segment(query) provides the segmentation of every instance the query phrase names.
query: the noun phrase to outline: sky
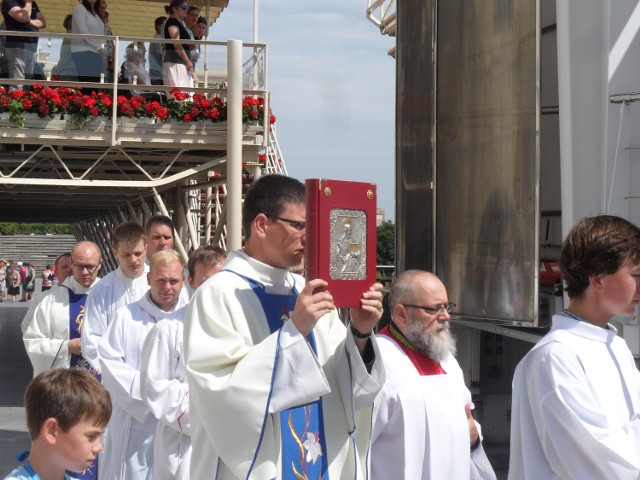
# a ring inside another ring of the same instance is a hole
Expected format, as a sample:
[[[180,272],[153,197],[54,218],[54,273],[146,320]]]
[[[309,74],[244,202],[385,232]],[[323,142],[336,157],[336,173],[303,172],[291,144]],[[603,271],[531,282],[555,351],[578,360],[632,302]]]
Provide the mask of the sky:
[[[395,60],[386,53],[395,45],[395,38],[381,35],[377,27],[366,18],[367,0],[325,0],[321,1],[261,0],[259,7],[259,42],[268,44],[268,88],[271,92],[271,107],[277,119],[277,137],[290,175],[301,180],[308,178],[326,178],[376,183],[378,192],[378,206],[386,209],[386,218],[391,221],[395,218],[394,169],[395,107]],[[234,38],[249,43],[253,38],[253,0],[230,0],[217,23],[211,28],[209,40],[222,41]]]

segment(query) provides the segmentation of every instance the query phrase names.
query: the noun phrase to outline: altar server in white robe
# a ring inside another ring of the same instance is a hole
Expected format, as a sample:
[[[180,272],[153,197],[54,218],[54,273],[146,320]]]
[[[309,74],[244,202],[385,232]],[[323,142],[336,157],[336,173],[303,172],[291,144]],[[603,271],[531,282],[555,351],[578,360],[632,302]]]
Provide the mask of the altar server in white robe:
[[[57,281],[52,288],[44,292],[44,294],[40,297],[39,301],[31,304],[21,324],[22,335],[26,332],[34,317],[36,308],[42,300],[52,293],[57,287],[62,285],[66,279],[68,277],[72,275],[71,262],[71,254],[68,252],[58,256],[54,264],[55,266],[55,276]]]
[[[185,317],[185,353],[190,392],[190,410],[193,451],[191,462],[191,478],[246,479],[280,479],[305,478],[362,479],[366,477],[372,405],[384,379],[376,342],[371,332],[381,315],[381,285],[376,284],[362,294],[360,308],[351,308],[351,324],[347,329],[337,315],[330,292],[313,292],[327,284],[319,278],[305,283],[303,278],[290,272],[290,268],[299,265],[304,254],[305,230],[305,187],[295,179],[278,175],[267,175],[254,182],[246,194],[243,209],[243,225],[246,236],[245,249],[231,252],[222,270],[203,284],[194,294]]]
[[[84,311],[87,294],[98,282],[97,276],[101,267],[101,253],[98,246],[94,242],[83,241],[75,245],[70,256],[71,276],[66,277],[62,284],[52,289],[35,307],[33,319],[23,336],[25,347],[32,364],[35,376],[46,369],[59,367],[66,368],[72,366],[76,368],[90,369],[81,349],[80,334],[83,325]]]
[[[140,374],[143,343],[148,333],[156,323],[165,319],[174,322],[181,322],[185,312],[179,305],[180,292],[184,283],[184,263],[180,255],[173,250],[163,250],[150,258],[150,270],[147,277],[150,288],[143,298],[118,310],[99,344],[99,353],[103,382],[111,396],[114,408],[108,427],[101,461],[100,480],[140,480],[152,478],[153,460],[153,441],[158,421],[141,397]]]
[[[495,480],[496,476],[483,449],[478,425],[471,414],[471,395],[465,384],[462,372],[454,356],[456,352],[455,339],[449,331],[450,312],[456,305],[449,303],[446,288],[434,274],[420,270],[409,270],[398,275],[391,288],[389,296],[389,306],[392,322],[378,333],[378,341],[387,377],[387,381],[375,402],[371,452],[372,461],[371,480],[406,479],[441,480]]]
[[[85,357],[96,371],[100,369],[98,350],[98,345],[105,331],[119,309],[140,299],[149,289],[146,274],[148,270],[148,266],[145,261],[146,257],[146,237],[143,228],[135,222],[123,222],[116,227],[112,240],[114,252],[119,265],[117,269],[106,275],[87,298],[85,319],[81,339],[82,347]]]
[[[167,319],[157,323],[148,334],[143,346],[140,380],[142,398],[158,421],[154,441],[154,452],[153,480],[189,479],[189,469],[191,454],[190,420],[189,415],[189,392],[183,350],[183,322]],[[208,278],[220,270],[226,256],[225,251],[218,247],[209,245],[199,247],[189,256],[188,267],[189,274],[188,280],[194,291]]]
[[[629,349],[610,322],[613,317],[633,316],[640,301],[640,228],[621,218],[605,215],[580,220],[570,231],[562,246],[560,257],[560,267],[570,301],[567,308],[554,316],[551,331],[541,339],[517,366],[513,382],[510,466],[509,479],[516,480],[561,479],[599,480],[606,479],[627,480],[640,478],[640,374]]]

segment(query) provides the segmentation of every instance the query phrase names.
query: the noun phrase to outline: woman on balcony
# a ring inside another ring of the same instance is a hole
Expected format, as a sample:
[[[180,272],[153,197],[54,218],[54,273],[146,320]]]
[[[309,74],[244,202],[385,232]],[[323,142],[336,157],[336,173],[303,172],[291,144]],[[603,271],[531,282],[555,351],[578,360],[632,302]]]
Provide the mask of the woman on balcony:
[[[97,38],[92,38],[73,40],[71,45],[72,55],[79,81],[99,83],[106,73],[106,55],[104,35],[105,27],[98,13],[100,9],[100,0],[82,0],[82,3],[77,4],[74,8],[72,16],[72,33],[93,35]]]
[[[163,78],[165,86],[171,86],[179,88],[188,87],[193,87],[193,64],[190,57],[191,50],[195,47],[190,43],[165,44],[165,55],[163,65]],[[165,10],[169,17],[165,23],[163,34],[165,39],[182,40],[191,40],[191,36],[189,31],[185,24],[185,20],[189,7],[186,0],[171,0],[170,5],[165,6]]]

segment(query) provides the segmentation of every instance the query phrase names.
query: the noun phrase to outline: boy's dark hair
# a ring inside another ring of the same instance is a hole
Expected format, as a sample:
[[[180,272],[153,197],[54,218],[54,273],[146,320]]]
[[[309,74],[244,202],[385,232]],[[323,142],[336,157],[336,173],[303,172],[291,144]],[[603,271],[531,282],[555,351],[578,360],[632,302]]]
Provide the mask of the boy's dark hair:
[[[29,434],[32,441],[36,439],[44,422],[50,418],[55,418],[63,431],[67,431],[78,423],[84,420],[89,420],[100,426],[105,426],[109,421],[112,410],[112,405],[109,393],[89,372],[76,369],[50,369],[39,374],[29,383],[24,398]]]
[[[560,268],[566,287],[567,294],[571,298],[581,297],[589,285],[589,276],[594,275],[615,273],[626,260],[631,260],[635,263],[640,263],[640,228],[626,220],[615,216],[602,215],[597,217],[584,218],[573,226],[563,243],[560,258]]]
[[[249,239],[251,232],[251,225],[256,216],[261,213],[267,216],[279,216],[284,209],[286,204],[305,204],[306,194],[304,185],[296,179],[281,175],[274,174],[264,176],[257,180],[251,185],[246,194],[243,206],[243,212],[242,223],[246,239]]]
[[[198,263],[209,265],[215,265],[224,261],[227,255],[225,250],[217,246],[210,245],[206,245],[198,248],[189,255],[188,264],[189,276],[194,279],[195,273],[195,268]]]
[[[63,22],[63,26],[65,29],[66,30],[71,30],[72,28],[72,14],[67,14],[64,19]]]
[[[165,16],[159,16],[161,17],[157,17],[154,22],[155,27],[161,27],[163,23],[167,20],[167,17]]]
[[[173,234],[175,228],[173,222],[170,217],[162,215],[151,216],[147,222],[145,227],[145,231],[148,236],[149,232],[153,225],[160,224],[164,225],[170,228]]]
[[[146,243],[146,235],[142,226],[135,222],[131,221],[127,221],[120,224],[115,228],[113,238],[112,240],[114,248],[118,248],[121,243],[136,243],[142,240]]]

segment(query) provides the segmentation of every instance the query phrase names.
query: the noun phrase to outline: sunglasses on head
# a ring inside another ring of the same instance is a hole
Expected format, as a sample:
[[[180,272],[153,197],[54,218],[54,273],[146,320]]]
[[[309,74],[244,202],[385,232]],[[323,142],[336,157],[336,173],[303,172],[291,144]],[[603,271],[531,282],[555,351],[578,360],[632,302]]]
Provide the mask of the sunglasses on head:
[[[179,8],[183,10],[188,11],[190,7],[189,5],[181,5]]]

